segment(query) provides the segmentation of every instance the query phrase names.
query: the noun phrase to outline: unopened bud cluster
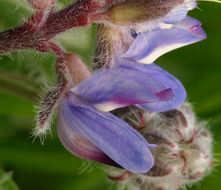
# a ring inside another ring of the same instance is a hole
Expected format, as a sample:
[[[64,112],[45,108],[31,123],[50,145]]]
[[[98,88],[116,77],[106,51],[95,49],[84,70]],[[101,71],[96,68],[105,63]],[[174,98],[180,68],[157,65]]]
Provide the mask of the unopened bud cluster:
[[[198,122],[195,117],[190,104],[184,103],[180,108],[166,112],[156,113],[147,112],[134,107],[131,107],[127,110],[118,111],[117,115],[124,119],[137,129],[146,138],[149,143],[158,145],[157,147],[151,150],[155,160],[154,167],[145,174],[131,174],[130,177],[123,182],[129,189],[144,190],[175,190],[185,185],[191,184],[201,179],[211,170],[213,165],[212,148],[212,137],[209,131],[205,127],[205,122]],[[117,178],[109,177],[118,180],[126,179],[118,174]],[[119,170],[118,172],[123,172]]]

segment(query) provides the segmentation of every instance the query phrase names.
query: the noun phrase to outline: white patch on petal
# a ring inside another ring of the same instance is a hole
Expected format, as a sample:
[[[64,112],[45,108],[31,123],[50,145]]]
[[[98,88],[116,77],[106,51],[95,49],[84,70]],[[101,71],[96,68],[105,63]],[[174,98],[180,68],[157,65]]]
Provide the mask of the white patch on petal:
[[[95,108],[100,111],[104,112],[108,112],[124,106],[125,105],[119,104],[118,104],[111,102],[106,102],[108,103],[95,104],[94,107]]]
[[[161,22],[160,24],[160,28],[163,29],[169,29],[173,27],[173,24],[168,24]]]
[[[188,10],[191,10],[195,8],[196,6],[196,2],[193,0],[186,0],[185,3]]]
[[[154,62],[157,58],[166,53],[170,51],[181,47],[187,44],[183,43],[178,44],[176,43],[177,44],[167,45],[165,46],[167,47],[159,47],[156,49],[146,57],[144,57],[144,58],[137,61],[138,62],[144,64],[150,64]]]

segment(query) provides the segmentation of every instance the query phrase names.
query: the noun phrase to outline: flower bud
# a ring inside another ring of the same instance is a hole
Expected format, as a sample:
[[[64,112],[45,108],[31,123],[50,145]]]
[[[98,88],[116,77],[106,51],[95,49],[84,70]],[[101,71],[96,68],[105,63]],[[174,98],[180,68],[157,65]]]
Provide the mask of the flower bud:
[[[133,107],[119,111],[115,113],[128,122],[137,129],[138,129],[149,143],[158,145],[155,149],[151,149],[155,162],[153,168],[144,174],[132,174],[130,178],[124,184],[132,189],[140,190],[144,189],[153,190],[173,190],[178,189],[182,186],[187,185],[200,180],[212,169],[211,165],[213,159],[212,152],[212,137],[209,131],[205,127],[205,123],[197,121],[189,103],[184,103],[180,108],[166,112],[156,113],[152,113]]]
[[[70,76],[72,80],[75,85],[81,82],[87,78],[91,75],[90,71],[88,69],[85,64],[77,55],[73,54],[68,54],[67,57],[66,65]]]
[[[186,15],[186,13],[195,6],[192,4],[196,1],[192,0],[163,0],[165,1],[159,0],[127,0],[123,1],[115,1],[108,4],[104,9],[103,17],[99,17],[107,21],[107,22],[111,23],[115,25],[131,25],[138,23],[154,21],[154,20],[162,18],[170,14],[171,12],[170,18],[171,16],[178,17],[184,14]]]

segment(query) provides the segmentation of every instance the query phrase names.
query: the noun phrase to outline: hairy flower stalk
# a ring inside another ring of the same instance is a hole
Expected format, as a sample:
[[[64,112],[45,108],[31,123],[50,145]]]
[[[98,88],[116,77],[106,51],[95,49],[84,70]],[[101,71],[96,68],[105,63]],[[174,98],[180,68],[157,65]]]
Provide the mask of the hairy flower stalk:
[[[68,80],[69,75],[66,64],[67,62],[66,58],[66,54],[64,58],[57,58],[55,65],[56,67],[58,79],[57,77],[57,85],[47,92],[45,96],[42,100],[36,116],[36,127],[34,130],[33,134],[36,136],[41,136],[39,137],[46,135],[47,131],[50,131],[50,127],[52,118],[55,111],[64,95],[66,90],[68,86],[71,82],[71,80]]]
[[[140,190],[174,190],[184,186],[185,185],[189,185],[200,180],[211,171],[213,159],[212,150],[212,137],[209,131],[205,128],[206,124],[205,122],[198,122],[189,103],[184,103],[180,108],[169,111],[157,113],[149,112],[133,107],[123,109],[115,112],[115,114],[128,122],[143,135],[148,142],[156,144],[156,148],[151,150],[155,160],[154,167],[145,174],[135,174],[131,173],[130,176],[121,170],[112,170],[109,174],[110,179],[119,181],[123,180],[122,183],[131,189]]]
[[[29,2],[31,6],[34,10],[35,12],[33,16],[28,20],[29,29],[30,31],[32,30],[33,32],[40,29],[43,26],[47,19],[50,13],[54,7],[55,5],[55,0],[46,0],[48,1],[42,0],[30,0],[27,2]]]
[[[62,10],[58,11],[54,11],[53,8],[55,5],[56,1],[52,0],[30,0],[28,1],[34,10],[34,15],[25,23],[23,25],[6,31],[0,32],[0,54],[15,50],[19,50],[29,48],[33,48],[43,52],[47,52],[51,49],[46,47],[50,46],[49,45],[51,39],[55,37],[59,34],[68,30],[73,27],[84,26],[92,24],[92,23],[89,19],[90,16],[94,14],[109,2],[109,0],[79,0],[71,4]]]

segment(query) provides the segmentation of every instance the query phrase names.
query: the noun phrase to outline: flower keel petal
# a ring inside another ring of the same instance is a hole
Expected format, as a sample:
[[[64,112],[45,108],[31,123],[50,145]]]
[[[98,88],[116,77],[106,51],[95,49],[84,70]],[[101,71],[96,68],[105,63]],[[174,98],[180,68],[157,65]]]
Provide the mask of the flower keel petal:
[[[58,118],[58,122],[57,129],[59,138],[66,149],[70,151],[73,154],[77,156],[85,159],[94,161],[102,163],[109,165],[116,166],[120,166],[117,164],[112,160],[105,154],[99,149],[91,143],[91,142],[77,134],[76,132],[69,127],[66,121],[62,112],[60,111],[59,110]]]
[[[70,94],[69,100],[64,99],[61,106],[61,110],[64,116],[64,118],[70,128],[76,132],[79,135],[87,139],[102,151],[109,157],[121,166],[129,171],[133,172],[144,173],[150,169],[153,165],[153,158],[148,148],[149,146],[151,147],[142,136],[128,125],[127,123],[111,114],[110,113],[100,112],[88,106],[83,102],[77,98],[74,94]]]

